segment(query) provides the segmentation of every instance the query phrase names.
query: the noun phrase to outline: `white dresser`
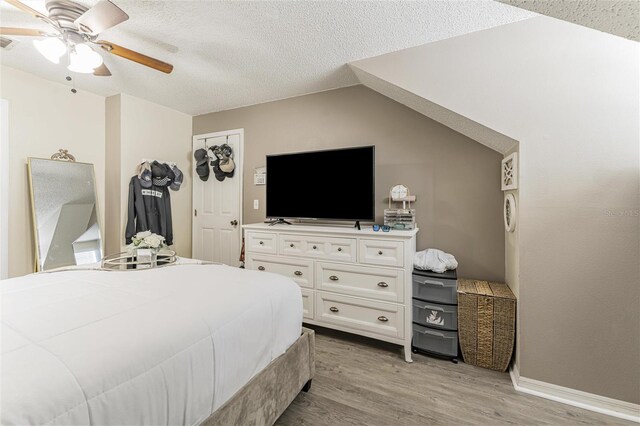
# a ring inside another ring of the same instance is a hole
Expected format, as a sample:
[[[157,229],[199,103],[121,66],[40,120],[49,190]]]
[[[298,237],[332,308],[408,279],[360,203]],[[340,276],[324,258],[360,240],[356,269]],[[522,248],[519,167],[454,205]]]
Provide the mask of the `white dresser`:
[[[346,227],[311,225],[292,225],[280,224],[272,226],[262,223],[243,226],[245,233],[245,268],[277,273],[291,278],[301,286],[304,308],[304,322],[403,345],[406,362],[411,362],[412,314],[412,274],[417,230],[408,231],[374,232],[369,226],[359,230]]]

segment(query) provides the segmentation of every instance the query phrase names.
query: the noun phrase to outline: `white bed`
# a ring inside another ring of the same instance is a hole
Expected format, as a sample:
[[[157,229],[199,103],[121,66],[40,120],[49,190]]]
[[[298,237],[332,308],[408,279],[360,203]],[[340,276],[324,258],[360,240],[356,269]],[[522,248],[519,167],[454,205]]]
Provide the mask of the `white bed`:
[[[279,275],[243,270],[222,265],[198,265],[188,264],[131,272],[78,270],[35,274],[0,282],[2,299],[1,424],[198,424],[208,417],[273,360],[282,354],[300,337],[302,320],[302,301],[299,286],[292,281]]]

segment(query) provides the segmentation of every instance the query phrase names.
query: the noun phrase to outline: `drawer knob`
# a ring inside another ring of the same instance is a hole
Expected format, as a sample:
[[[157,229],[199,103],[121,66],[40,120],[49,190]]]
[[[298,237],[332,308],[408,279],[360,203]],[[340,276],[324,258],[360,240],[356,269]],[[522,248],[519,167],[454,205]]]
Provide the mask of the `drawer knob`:
[[[293,248],[294,246],[293,242],[292,244],[291,242],[290,247]]]
[[[304,274],[300,271],[296,271],[293,273],[297,276],[300,276]]]
[[[386,288],[387,286],[388,288],[388,284],[385,282],[379,282],[377,285],[380,287]]]
[[[382,322],[387,322],[388,320],[388,318],[384,316],[379,316],[377,319]]]
[[[333,281],[337,281],[340,279],[337,276],[333,275],[328,278]]]
[[[263,241],[259,241],[259,244],[262,245],[265,243]]]
[[[339,309],[337,307],[333,307],[333,306],[328,309],[332,312],[339,312]]]
[[[317,247],[315,244],[313,247],[314,250],[318,248]]]
[[[337,249],[339,253],[340,252],[342,251],[342,248],[339,248]]]
[[[263,271],[265,270],[265,267],[263,266],[258,266],[258,270]]]
[[[380,249],[378,252],[378,255],[382,255],[383,253]]]

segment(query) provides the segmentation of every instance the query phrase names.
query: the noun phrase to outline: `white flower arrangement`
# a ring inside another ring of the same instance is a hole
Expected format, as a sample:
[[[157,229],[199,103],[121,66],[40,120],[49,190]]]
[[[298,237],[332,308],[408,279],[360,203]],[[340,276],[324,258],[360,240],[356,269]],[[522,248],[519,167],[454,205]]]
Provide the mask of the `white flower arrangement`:
[[[165,238],[149,231],[142,231],[144,232],[139,232],[132,237],[132,242],[129,246],[129,250],[142,249],[150,249],[159,250],[165,246]]]

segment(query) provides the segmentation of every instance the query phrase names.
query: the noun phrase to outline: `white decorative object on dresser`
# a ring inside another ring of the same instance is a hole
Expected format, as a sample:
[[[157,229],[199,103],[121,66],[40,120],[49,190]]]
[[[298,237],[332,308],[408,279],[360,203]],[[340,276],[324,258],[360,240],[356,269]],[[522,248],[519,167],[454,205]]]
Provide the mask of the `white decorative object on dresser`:
[[[375,232],[370,228],[359,230],[345,227],[310,225],[271,225],[260,223],[243,226],[245,232],[246,268],[276,273],[289,277],[299,284],[302,291],[304,310],[304,322],[394,343],[404,347],[405,360],[411,363],[412,315],[412,283],[413,257],[416,250],[416,236],[418,229],[406,231]]]

